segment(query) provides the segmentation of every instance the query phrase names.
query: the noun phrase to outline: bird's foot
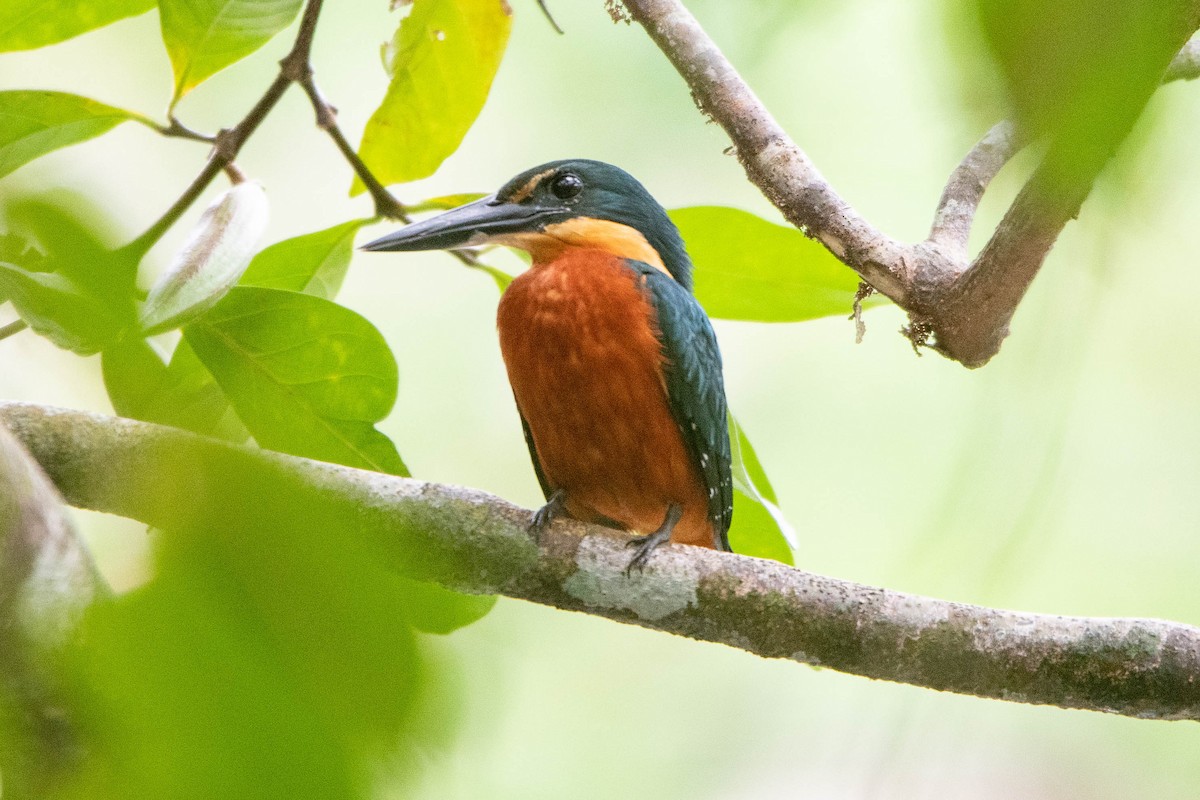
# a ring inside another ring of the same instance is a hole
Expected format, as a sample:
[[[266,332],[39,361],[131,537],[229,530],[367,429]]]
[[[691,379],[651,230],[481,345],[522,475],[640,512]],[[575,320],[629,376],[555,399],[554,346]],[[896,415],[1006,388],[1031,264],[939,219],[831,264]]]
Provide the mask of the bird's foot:
[[[552,521],[565,513],[565,499],[566,495],[564,490],[560,489],[554,491],[548,499],[547,503],[533,514],[529,526],[529,530],[535,537],[539,537],[544,530]]]
[[[664,521],[658,529],[650,534],[633,538],[627,543],[627,547],[635,548],[635,552],[624,572],[626,577],[630,577],[634,570],[643,571],[646,563],[653,552],[660,546],[670,540],[674,528],[682,514],[682,506],[672,503],[668,508]]]

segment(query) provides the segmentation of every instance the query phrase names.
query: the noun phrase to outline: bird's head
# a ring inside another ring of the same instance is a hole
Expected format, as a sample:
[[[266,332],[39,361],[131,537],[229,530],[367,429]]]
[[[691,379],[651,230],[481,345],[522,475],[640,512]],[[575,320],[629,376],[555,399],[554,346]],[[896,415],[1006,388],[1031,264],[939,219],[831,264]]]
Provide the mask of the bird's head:
[[[535,264],[551,261],[572,247],[601,249],[621,257],[638,260],[666,270],[678,283],[691,290],[691,265],[680,235],[662,207],[634,177],[613,165],[593,160],[575,159],[550,162],[526,171],[511,179],[493,195],[413,224],[363,246],[366,251],[416,251],[498,244],[524,249],[533,256]]]

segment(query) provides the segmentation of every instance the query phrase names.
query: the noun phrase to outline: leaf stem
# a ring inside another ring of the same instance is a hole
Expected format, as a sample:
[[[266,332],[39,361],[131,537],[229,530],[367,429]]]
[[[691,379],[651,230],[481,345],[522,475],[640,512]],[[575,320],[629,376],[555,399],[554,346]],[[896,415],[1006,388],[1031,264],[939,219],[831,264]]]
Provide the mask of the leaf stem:
[[[200,133],[182,124],[173,114],[168,116],[168,124],[164,126],[151,120],[145,121],[151,128],[163,136],[171,138],[179,138],[212,144],[216,142],[216,135]]]
[[[8,338],[28,328],[28,324],[23,320],[19,319],[0,327],[0,340]]]

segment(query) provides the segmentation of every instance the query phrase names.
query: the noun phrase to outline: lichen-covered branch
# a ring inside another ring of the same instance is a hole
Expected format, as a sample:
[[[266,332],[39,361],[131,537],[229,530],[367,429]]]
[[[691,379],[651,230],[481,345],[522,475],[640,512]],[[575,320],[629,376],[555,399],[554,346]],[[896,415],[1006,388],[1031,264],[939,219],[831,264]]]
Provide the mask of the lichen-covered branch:
[[[1180,80],[1192,80],[1200,77],[1200,33],[1193,36],[1172,60],[1164,76],[1164,83]]]
[[[32,458],[0,421],[0,612],[1,628],[8,632],[18,628],[21,636],[56,645],[74,623],[79,613],[90,603],[102,586],[86,551],[77,539],[61,497]]]
[[[87,553],[74,534],[62,499],[34,460],[0,421],[0,717],[4,723],[5,788],[15,796],[47,796],[55,778],[67,773],[79,755],[75,734],[68,722],[45,661],[64,643],[86,606],[104,590]]]
[[[683,546],[668,546],[655,553],[643,574],[624,575],[630,555],[620,534],[567,521],[557,523],[535,543],[526,531],[530,512],[478,491],[400,478],[240,448],[168,428],[93,414],[0,402],[0,416],[38,459],[71,503],[169,528],[187,514],[254,515],[254,502],[195,509],[182,502],[180,480],[212,488],[268,478],[305,495],[305,507],[324,502],[356,522],[356,531],[404,574],[468,592],[496,593],[739,648],[765,657],[785,658],[870,677],[985,697],[1103,711],[1150,718],[1200,720],[1200,628],[1156,620],[1072,618],[996,610],[901,593],[808,573],[773,562]],[[273,525],[304,524],[304,520],[276,520]]]
[[[895,241],[871,225],[835,192],[800,147],[786,134],[680,0],[621,0],[630,18],[641,24],[687,83],[701,110],[725,129],[751,182],[794,224],[814,237],[872,286],[908,312],[914,323],[907,329],[915,345],[924,345],[932,332],[937,351],[971,368],[983,365],[998,352],[1012,316],[1064,226],[1076,215],[1105,160],[1067,186],[1046,180],[1047,170],[1039,170],[1020,193],[978,259],[968,259],[967,242],[976,210],[989,181],[1025,143],[1009,123],[998,124],[967,155],[953,173],[940,200],[929,239],[912,245]],[[1200,76],[1200,39],[1191,38],[1167,68],[1164,81]],[[1182,42],[1200,23],[1200,10],[1173,22]]]

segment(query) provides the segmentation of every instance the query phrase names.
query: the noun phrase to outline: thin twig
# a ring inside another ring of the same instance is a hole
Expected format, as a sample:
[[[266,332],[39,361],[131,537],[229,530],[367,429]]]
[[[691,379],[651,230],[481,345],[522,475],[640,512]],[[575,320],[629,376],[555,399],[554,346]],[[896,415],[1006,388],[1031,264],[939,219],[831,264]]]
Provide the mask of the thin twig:
[[[388,191],[374,175],[349,142],[337,123],[337,111],[323,96],[316,83],[311,65],[295,79],[309,98],[316,117],[316,124],[329,135],[345,159],[365,186],[374,201],[376,216],[400,220],[406,223],[410,221],[406,207]]]
[[[337,109],[324,98],[315,80],[314,72],[310,64],[292,65],[296,72],[292,77],[304,90],[314,110],[317,126],[328,134],[344,158],[350,165],[373,199],[376,216],[398,220],[406,224],[411,222],[408,206],[400,201],[380,182],[351,145],[337,123]],[[472,250],[450,250],[449,254],[468,267],[479,268],[484,266]]]
[[[961,263],[966,263],[968,242],[975,213],[990,182],[1010,159],[1024,146],[1024,141],[1018,135],[1016,127],[1011,121],[1002,121],[993,127],[967,154],[951,174],[937,207],[928,241],[942,248],[946,255]]]
[[[16,334],[30,327],[24,320],[19,319],[0,327],[0,340],[3,340]]]
[[[1044,163],[1019,195],[977,260],[968,261],[966,243],[974,214],[987,183],[1020,147],[1011,130],[1002,124],[974,148],[953,175],[941,199],[930,238],[911,246],[894,240],[875,228],[833,190],[800,147],[789,138],[680,0],[622,0],[630,17],[641,24],[684,79],[702,112],[725,129],[749,178],[792,224],[812,235],[868,283],[907,311],[923,343],[932,332],[935,350],[967,366],[981,366],[999,351],[1013,313],[1063,227],[1076,215],[1104,161],[1105,152],[1071,181],[1054,181],[1055,164],[1065,163],[1062,153],[1051,147]],[[1200,44],[1192,37],[1165,72],[1167,81],[1200,75]],[[1170,20],[1182,42],[1200,25],[1200,2],[1179,10]]]
[[[930,234],[927,241],[938,246],[955,260],[965,264],[967,257],[966,248],[975,212],[990,182],[1008,162],[1029,143],[1013,121],[1005,120],[998,123],[969,151],[951,174],[938,204]],[[1200,77],[1200,34],[1192,37],[1184,47],[1176,54],[1163,77],[1163,84]]]
[[[249,138],[279,101],[290,84],[289,80],[280,75],[275,79],[266,92],[236,127],[219,132],[212,154],[202,170],[180,197],[165,213],[142,234],[121,248],[124,254],[135,260],[140,260],[162,236],[187,210],[199,197],[217,175],[233,162],[245,142]]]
[[[549,10],[547,5],[546,0],[537,0],[538,5],[546,18],[557,33],[561,35],[565,34],[565,32],[558,24]]]
[[[407,223],[411,221],[406,206],[383,186],[351,145],[337,123],[336,109],[325,99],[315,81],[311,58],[311,51],[323,0],[308,0],[292,50],[280,61],[280,72],[257,103],[237,125],[215,135],[213,151],[203,170],[172,206],[145,232],[121,249],[139,260],[187,210],[220,172],[229,168],[246,142],[272,110],[292,83],[299,84],[309,99],[315,113],[317,126],[326,132],[367,189],[374,202],[376,216],[394,219]],[[169,127],[156,126],[160,133],[207,141],[207,138],[188,129],[172,117]],[[480,263],[474,254],[467,251],[452,251],[451,255],[467,266],[478,267]]]
[[[123,251],[131,257],[139,260],[186,211],[225,167],[233,162],[243,146],[275,107],[293,81],[297,63],[307,65],[311,52],[312,42],[323,0],[309,0],[304,10],[298,33],[291,50],[281,62],[280,72],[261,97],[247,114],[234,128],[221,131],[216,137],[213,150],[208,161],[198,176],[173,205],[141,235],[123,247]]]

